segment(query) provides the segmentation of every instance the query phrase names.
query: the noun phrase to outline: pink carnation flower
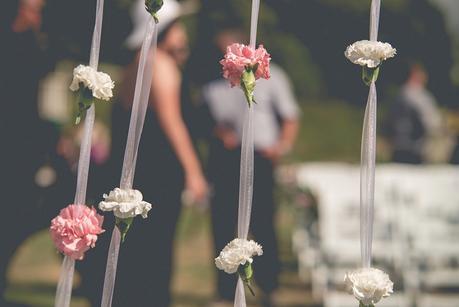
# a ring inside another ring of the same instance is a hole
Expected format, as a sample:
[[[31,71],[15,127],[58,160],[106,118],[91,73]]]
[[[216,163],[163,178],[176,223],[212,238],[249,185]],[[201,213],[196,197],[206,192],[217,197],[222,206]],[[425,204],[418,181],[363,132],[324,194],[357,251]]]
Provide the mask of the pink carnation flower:
[[[254,68],[257,64],[258,66],[254,73],[256,79],[264,78],[269,80],[270,76],[269,64],[271,59],[270,55],[261,44],[256,50],[243,44],[235,43],[227,47],[227,51],[224,57],[219,63],[223,66],[223,76],[230,81],[232,87],[240,85],[243,72],[248,69]]]
[[[52,220],[50,230],[51,237],[55,245],[59,251],[75,260],[82,260],[86,251],[94,247],[97,240],[97,236],[103,232],[102,225],[104,219],[101,215],[97,214],[96,210],[85,205],[76,205],[72,204],[61,210],[59,215]]]

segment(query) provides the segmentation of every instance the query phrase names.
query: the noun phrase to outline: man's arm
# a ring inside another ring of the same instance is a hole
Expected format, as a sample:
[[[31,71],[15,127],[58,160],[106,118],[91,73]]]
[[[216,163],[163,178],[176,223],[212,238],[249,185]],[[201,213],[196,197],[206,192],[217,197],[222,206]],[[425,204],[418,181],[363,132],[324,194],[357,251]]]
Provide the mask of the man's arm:
[[[289,120],[284,120],[282,124],[281,133],[280,139],[278,145],[280,149],[282,155],[288,154],[291,150],[292,149],[297,137],[299,128],[299,123],[298,119],[287,119]]]
[[[296,119],[287,119],[282,121],[280,136],[278,142],[274,146],[265,149],[261,151],[262,155],[274,162],[276,162],[284,156],[288,154],[292,149],[297,137],[299,128],[299,121]]]
[[[279,68],[274,66],[272,70],[273,85],[272,100],[275,111],[280,116],[281,120],[280,132],[278,140],[275,145],[270,148],[263,150],[262,154],[274,162],[289,153],[293,147],[297,137],[299,128],[299,123],[300,111],[289,80],[287,75]]]

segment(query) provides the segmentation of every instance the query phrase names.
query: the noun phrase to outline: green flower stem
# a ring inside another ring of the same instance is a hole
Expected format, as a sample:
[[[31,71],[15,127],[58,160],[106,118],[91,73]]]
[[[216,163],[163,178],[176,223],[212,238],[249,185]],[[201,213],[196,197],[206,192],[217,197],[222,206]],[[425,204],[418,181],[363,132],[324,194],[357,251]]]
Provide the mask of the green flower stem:
[[[368,305],[364,305],[360,300],[359,307],[376,307],[372,304]]]
[[[118,228],[121,234],[121,241],[124,243],[126,235],[130,228],[133,221],[133,220],[132,216],[131,218],[122,219],[117,217],[115,217],[115,224]]]
[[[238,273],[242,280],[247,286],[253,297],[254,295],[255,297],[255,293],[251,285],[251,283],[253,276],[253,269],[251,263],[247,262],[243,265],[240,265],[238,269]]]
[[[379,66],[375,68],[369,68],[365,66],[362,69],[362,79],[364,83],[369,87],[372,82],[376,82],[378,78],[380,69],[380,66]]]

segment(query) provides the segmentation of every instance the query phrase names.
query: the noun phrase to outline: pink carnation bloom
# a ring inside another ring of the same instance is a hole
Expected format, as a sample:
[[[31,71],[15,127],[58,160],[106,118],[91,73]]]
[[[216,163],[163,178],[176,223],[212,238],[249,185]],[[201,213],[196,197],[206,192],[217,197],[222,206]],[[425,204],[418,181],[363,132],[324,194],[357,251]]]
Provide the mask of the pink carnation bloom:
[[[230,81],[232,87],[240,85],[243,72],[248,68],[252,68],[258,64],[258,68],[254,73],[256,79],[264,78],[269,80],[270,76],[269,64],[271,59],[270,55],[261,44],[256,50],[243,44],[235,43],[227,47],[225,57],[219,62],[223,67],[223,76]]]
[[[76,205],[72,204],[61,210],[59,215],[52,220],[50,230],[51,237],[55,245],[59,251],[75,260],[82,260],[86,251],[95,246],[98,235],[105,231],[102,229],[103,217],[97,213],[93,207],[89,207],[85,205]]]

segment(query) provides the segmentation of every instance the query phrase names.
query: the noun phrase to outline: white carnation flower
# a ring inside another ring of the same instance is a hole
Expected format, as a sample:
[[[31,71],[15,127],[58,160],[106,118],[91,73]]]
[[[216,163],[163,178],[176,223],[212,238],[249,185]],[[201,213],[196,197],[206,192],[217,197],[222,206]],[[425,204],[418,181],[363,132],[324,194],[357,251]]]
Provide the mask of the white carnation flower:
[[[79,65],[73,70],[73,79],[70,88],[73,92],[79,90],[81,84],[92,91],[93,97],[99,99],[108,101],[113,95],[114,82],[113,82],[108,74],[101,72],[99,72],[89,66]]]
[[[346,48],[345,55],[352,63],[356,64],[370,68],[375,68],[379,66],[381,62],[396,55],[396,49],[392,47],[389,43],[385,43],[376,41],[361,40],[356,42]]]
[[[261,256],[263,253],[262,246],[252,240],[248,240],[244,239],[236,238],[225,246],[225,248],[221,251],[219,256],[215,260],[216,265],[218,269],[222,270],[230,274],[236,273],[240,265],[244,265],[248,262],[250,265],[253,261],[252,256]]]
[[[346,273],[344,281],[345,280],[346,287],[349,293],[354,295],[356,299],[360,301],[365,306],[370,306],[375,304],[381,300],[381,298],[390,296],[393,291],[393,283],[387,274],[381,270],[373,268],[363,268],[355,271]]]
[[[92,80],[94,80],[94,75],[96,71],[90,67],[82,65],[79,65],[73,69],[73,79],[70,88],[73,91],[77,91],[79,88],[82,82],[83,86],[88,88],[92,87]]]
[[[103,194],[104,201],[99,202],[99,209],[103,211],[113,211],[115,216],[121,219],[133,218],[138,215],[142,215],[142,217],[146,219],[148,211],[153,207],[149,202],[143,201],[143,197],[141,192],[137,190],[131,189],[124,189],[116,188],[108,194]]]

